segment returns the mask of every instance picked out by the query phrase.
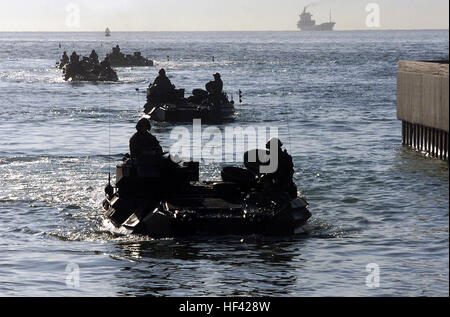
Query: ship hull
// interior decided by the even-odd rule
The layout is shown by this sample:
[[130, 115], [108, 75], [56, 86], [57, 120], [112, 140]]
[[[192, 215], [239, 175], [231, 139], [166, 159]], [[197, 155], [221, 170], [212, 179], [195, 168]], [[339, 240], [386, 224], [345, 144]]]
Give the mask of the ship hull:
[[298, 28], [302, 31], [333, 31], [333, 30], [335, 23], [333, 22], [326, 22], [328, 23], [324, 23], [317, 25], [298, 25]]

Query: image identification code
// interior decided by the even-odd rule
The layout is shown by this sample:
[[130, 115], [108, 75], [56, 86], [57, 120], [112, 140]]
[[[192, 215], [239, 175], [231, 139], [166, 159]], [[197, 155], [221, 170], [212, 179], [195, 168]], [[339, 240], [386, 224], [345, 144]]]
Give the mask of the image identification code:
[[208, 315], [214, 311], [231, 312], [268, 312], [270, 309], [270, 302], [249, 301], [245, 302], [236, 301], [224, 302], [220, 305], [211, 303], [210, 304], [204, 303], [195, 303], [187, 301], [188, 302], [180, 304], [179, 309], [180, 312], [202, 312]]

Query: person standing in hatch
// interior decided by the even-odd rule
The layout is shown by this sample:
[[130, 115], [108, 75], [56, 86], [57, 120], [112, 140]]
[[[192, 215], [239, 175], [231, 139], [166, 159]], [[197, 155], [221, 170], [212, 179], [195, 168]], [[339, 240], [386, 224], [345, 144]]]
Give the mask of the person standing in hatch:
[[221, 95], [223, 91], [223, 80], [222, 82], [220, 73], [216, 73], [213, 75], [214, 77], [215, 88], [213, 93], [217, 95]]
[[62, 56], [61, 61], [62, 66], [63, 66], [68, 63], [69, 63], [69, 58], [66, 51], [64, 51]]
[[160, 69], [159, 74], [155, 79], [153, 83], [154, 90], [157, 96], [158, 96], [165, 102], [171, 100], [174, 95], [175, 91], [175, 87], [171, 82], [169, 78], [168, 78], [164, 69]]
[[99, 60], [98, 62], [98, 55], [94, 49], [91, 52], [91, 53], [89, 57], [89, 58], [91, 61], [92, 62], [96, 64], [98, 64]]
[[297, 188], [293, 180], [294, 172], [294, 167], [292, 157], [287, 151], [282, 149], [283, 143], [277, 138], [271, 138], [266, 144], [266, 148], [269, 155], [272, 141], [275, 145], [274, 147], [276, 150], [278, 166], [275, 172], [270, 174], [270, 176], [281, 189], [287, 191], [292, 198], [297, 197]]
[[161, 147], [157, 138], [150, 133], [151, 125], [148, 119], [142, 118], [137, 122], [136, 128], [137, 132], [131, 137], [129, 145], [130, 147], [130, 156], [137, 161], [138, 165], [143, 164], [147, 162], [154, 162], [160, 160], [163, 154], [162, 147]]

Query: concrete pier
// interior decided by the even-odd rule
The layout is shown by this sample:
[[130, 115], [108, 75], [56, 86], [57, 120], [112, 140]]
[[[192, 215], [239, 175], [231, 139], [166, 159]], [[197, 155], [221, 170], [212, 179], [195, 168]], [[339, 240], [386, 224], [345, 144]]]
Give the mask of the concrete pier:
[[448, 61], [410, 61], [400, 60], [397, 76], [397, 118], [402, 121], [402, 144], [426, 153], [430, 156], [448, 161], [449, 121], [449, 66]]

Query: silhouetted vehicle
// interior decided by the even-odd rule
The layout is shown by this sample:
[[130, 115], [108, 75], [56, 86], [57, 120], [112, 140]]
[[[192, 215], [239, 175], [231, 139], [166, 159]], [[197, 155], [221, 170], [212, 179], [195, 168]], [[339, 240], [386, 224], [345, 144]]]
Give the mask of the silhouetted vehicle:
[[[117, 165], [115, 186], [108, 185], [105, 189], [106, 197], [103, 202], [104, 214], [104, 225], [113, 233], [122, 235], [141, 234], [158, 238], [191, 235], [263, 234], [268, 235], [289, 235], [304, 232], [302, 228], [311, 216], [306, 200], [296, 192], [294, 196], [280, 186], [276, 185], [267, 174], [261, 174], [254, 169], [260, 162], [248, 162], [251, 155], [247, 151], [245, 164], [246, 168], [227, 166], [222, 171], [222, 181], [199, 181], [199, 164], [195, 162], [174, 163], [167, 155], [158, 162], [154, 162], [154, 173], [141, 177], [136, 161], [128, 155], [124, 157], [123, 164]], [[266, 150], [253, 150], [259, 153], [266, 153]]]
[[107, 56], [110, 60], [111, 66], [116, 67], [120, 67], [143, 66], [152, 66], [154, 65], [153, 61], [146, 58], [141, 55], [141, 52], [134, 52], [132, 55], [128, 54], [123, 54], [120, 50], [119, 44], [113, 48], [111, 53], [107, 54]]
[[147, 90], [147, 102], [144, 106], [144, 112], [150, 116], [151, 120], [163, 122], [192, 122], [193, 119], [201, 119], [203, 123], [219, 123], [233, 121], [235, 113], [234, 104], [233, 100], [230, 101], [226, 93], [222, 91], [223, 85], [217, 85], [216, 81], [212, 81], [205, 84], [206, 90], [200, 89], [194, 89], [191, 96], [184, 98], [184, 89], [175, 89], [174, 85], [171, 89], [165, 89], [161, 93], [158, 83], [151, 84]]
[[91, 57], [84, 57], [80, 58], [75, 52], [73, 52], [68, 63], [67, 63], [62, 67], [63, 73], [63, 79], [66, 81], [117, 81], [118, 79], [117, 73], [112, 69], [107, 58], [99, 63], [95, 58], [95, 54], [91, 53]]

